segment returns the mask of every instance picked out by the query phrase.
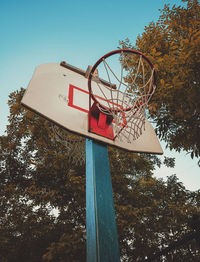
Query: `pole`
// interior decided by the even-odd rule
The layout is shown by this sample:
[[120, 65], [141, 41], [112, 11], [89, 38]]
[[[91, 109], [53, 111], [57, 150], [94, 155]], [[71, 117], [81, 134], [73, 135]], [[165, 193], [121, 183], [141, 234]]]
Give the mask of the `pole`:
[[113, 198], [108, 155], [107, 147], [104, 145], [89, 139], [86, 139], [86, 218], [87, 240], [87, 262], [120, 262], [120, 257], [118, 241]]

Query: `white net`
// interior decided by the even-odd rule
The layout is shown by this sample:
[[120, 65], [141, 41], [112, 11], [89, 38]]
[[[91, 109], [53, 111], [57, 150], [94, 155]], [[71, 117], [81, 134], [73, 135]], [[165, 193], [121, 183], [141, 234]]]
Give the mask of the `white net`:
[[71, 132], [64, 130], [53, 124], [52, 125], [52, 130], [55, 135], [55, 140], [65, 146], [66, 149], [65, 154], [67, 154], [68, 158], [71, 162], [72, 163], [76, 165], [83, 165], [85, 162], [85, 138], [79, 136], [71, 133]]
[[[154, 79], [154, 71], [147, 60], [145, 59], [143, 55], [134, 53], [126, 53], [126, 51], [121, 51], [120, 53], [105, 59], [103, 58], [97, 68], [99, 73], [98, 79], [94, 76], [91, 82], [91, 92], [97, 103], [97, 106], [101, 112], [108, 115], [112, 115], [113, 119], [113, 127], [115, 139], [130, 143], [138, 138], [142, 133], [145, 128], [145, 113], [150, 99], [155, 90]], [[102, 81], [101, 79], [105, 79], [107, 81]]]

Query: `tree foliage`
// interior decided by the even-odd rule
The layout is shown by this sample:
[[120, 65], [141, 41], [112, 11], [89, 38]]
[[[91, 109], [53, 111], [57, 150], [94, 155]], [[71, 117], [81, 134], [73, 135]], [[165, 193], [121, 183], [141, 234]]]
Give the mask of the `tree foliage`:
[[199, 72], [200, 66], [200, 4], [198, 0], [184, 0], [185, 3], [181, 6], [174, 6], [170, 9], [169, 5], [165, 5], [157, 22], [151, 22], [145, 29], [142, 35], [138, 36], [135, 46], [131, 45], [130, 40], [121, 41], [121, 46], [125, 48], [135, 48], [147, 55], [154, 64], [157, 74], [157, 88], [150, 105], [150, 116], [156, 123], [156, 128], [160, 138], [164, 140], [170, 148], [179, 151], [183, 149], [191, 153], [191, 157], [200, 157], [200, 151], [200, 76]]
[[[58, 262], [71, 261], [80, 262], [85, 261], [86, 240], [85, 217], [85, 165], [73, 164], [65, 146], [56, 140], [50, 123], [46, 120], [30, 111], [23, 108], [20, 103], [24, 90], [11, 93], [9, 101], [10, 110], [9, 123], [7, 127], [7, 134], [0, 139], [0, 200], [0, 262]], [[121, 261], [140, 261], [170, 244], [172, 240], [179, 239], [194, 228], [188, 223], [194, 214], [199, 215], [200, 192], [188, 192], [182, 184], [178, 182], [176, 176], [169, 177], [167, 182], [153, 178], [153, 172], [156, 166], [162, 165], [159, 158], [152, 155], [127, 153], [113, 148], [109, 148], [110, 162], [115, 204], [121, 256]], [[195, 240], [170, 252], [166, 257], [167, 261], [196, 261], [200, 259], [199, 247]], [[166, 165], [174, 166], [172, 162], [166, 159]]]
[[[55, 139], [49, 122], [31, 112], [24, 109], [21, 105], [21, 100], [24, 90], [20, 90], [22, 91], [11, 94], [9, 102], [10, 109], [9, 124], [7, 128], [7, 136], [1, 137], [1, 170], [0, 174], [1, 200], [1, 220], [0, 224], [1, 236], [1, 244], [0, 261], [10, 262], [25, 261], [66, 261], [66, 256], [71, 261], [81, 261], [85, 256], [85, 229], [85, 178], [84, 169], [76, 166], [72, 166], [66, 153], [66, 148]], [[58, 255], [56, 250], [64, 250], [62, 255]], [[52, 210], [59, 214], [57, 216], [53, 215]], [[65, 251], [65, 246], [69, 247]]]

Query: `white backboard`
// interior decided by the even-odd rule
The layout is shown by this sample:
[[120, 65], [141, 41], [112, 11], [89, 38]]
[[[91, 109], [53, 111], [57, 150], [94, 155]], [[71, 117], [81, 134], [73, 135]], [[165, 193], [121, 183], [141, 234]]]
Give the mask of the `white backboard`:
[[112, 140], [90, 132], [88, 132], [88, 117], [89, 103], [88, 80], [85, 76], [85, 71], [69, 66], [64, 67], [57, 63], [49, 63], [47, 64], [43, 64], [37, 67], [30, 82], [22, 100], [22, 104], [26, 107], [43, 116], [54, 123], [70, 131], [89, 138], [103, 142], [107, 144], [131, 151], [136, 152], [140, 152], [162, 154], [163, 152], [154, 130], [148, 119], [145, 123], [145, 129], [140, 137], [130, 143], [127, 143], [118, 139]]

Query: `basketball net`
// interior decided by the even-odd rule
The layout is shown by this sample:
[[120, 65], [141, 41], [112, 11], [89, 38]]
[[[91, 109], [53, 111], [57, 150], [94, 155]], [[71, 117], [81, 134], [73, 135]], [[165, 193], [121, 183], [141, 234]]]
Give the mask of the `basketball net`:
[[52, 130], [55, 135], [55, 137], [57, 141], [66, 147], [65, 155], [66, 153], [69, 160], [72, 163], [76, 165], [83, 165], [85, 162], [85, 139], [68, 131], [64, 130], [53, 124], [52, 125]]
[[[155, 72], [153, 66], [147, 58], [142, 54], [138, 52], [130, 53], [126, 52], [134, 50], [117, 50], [119, 51], [113, 54], [119, 53], [120, 57], [118, 61], [121, 67], [120, 73], [116, 74], [107, 60], [106, 55], [96, 63], [98, 65], [91, 71], [91, 75], [94, 69], [99, 71], [100, 64], [104, 71], [104, 79], [107, 75], [107, 83], [101, 80], [100, 75], [98, 78], [92, 75], [91, 87], [90, 89], [91, 93], [91, 97], [95, 102], [100, 112], [105, 115], [112, 116], [113, 120], [112, 123], [114, 134], [113, 140], [117, 139], [124, 142], [128, 143], [139, 138], [145, 128], [146, 109], [151, 98], [155, 90]], [[103, 97], [103, 101], [99, 99], [99, 95]]]

